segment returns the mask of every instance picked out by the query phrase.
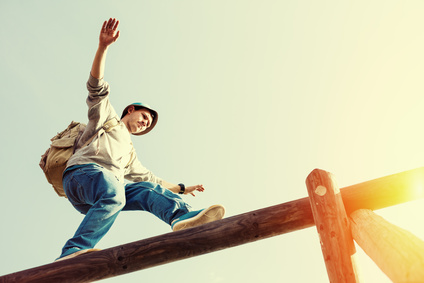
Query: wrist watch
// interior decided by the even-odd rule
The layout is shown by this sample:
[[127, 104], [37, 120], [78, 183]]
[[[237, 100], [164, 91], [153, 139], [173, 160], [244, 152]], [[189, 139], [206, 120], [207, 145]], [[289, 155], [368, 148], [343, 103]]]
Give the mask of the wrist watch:
[[179, 194], [184, 194], [185, 192], [185, 185], [181, 183], [177, 185], [181, 187], [180, 188]]

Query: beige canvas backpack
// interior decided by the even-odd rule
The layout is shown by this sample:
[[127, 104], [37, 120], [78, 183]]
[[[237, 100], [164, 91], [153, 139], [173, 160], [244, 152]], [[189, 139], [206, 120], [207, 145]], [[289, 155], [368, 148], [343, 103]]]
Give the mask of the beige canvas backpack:
[[[63, 189], [62, 178], [63, 173], [66, 168], [69, 158], [74, 154], [76, 146], [86, 126], [85, 124], [72, 121], [66, 129], [54, 136], [51, 140], [51, 145], [42, 156], [39, 164], [45, 175], [48, 181], [53, 187], [57, 194], [62, 197], [67, 197]], [[84, 146], [89, 144], [95, 137], [100, 135], [105, 132], [109, 132], [114, 127], [119, 124], [118, 118], [113, 118], [105, 123], [99, 131], [84, 144]]]

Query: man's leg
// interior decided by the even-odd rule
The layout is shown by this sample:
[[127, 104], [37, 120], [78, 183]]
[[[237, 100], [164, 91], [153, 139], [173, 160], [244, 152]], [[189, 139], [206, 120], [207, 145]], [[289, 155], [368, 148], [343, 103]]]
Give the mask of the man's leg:
[[113, 174], [99, 166], [95, 165], [90, 165], [68, 172], [64, 177], [64, 189], [69, 200], [77, 210], [86, 215], [72, 238], [68, 240], [62, 250], [61, 258], [78, 251], [93, 248], [108, 231], [119, 213], [125, 205], [125, 188], [123, 184], [119, 182]]
[[171, 225], [173, 231], [176, 231], [193, 227], [222, 219], [224, 215], [225, 211], [224, 207], [220, 205], [214, 205], [202, 210], [192, 211], [190, 206], [182, 200], [180, 196], [157, 184], [146, 182], [140, 182], [138, 183], [131, 183], [126, 185], [126, 204], [123, 210], [144, 210], [152, 213], [167, 223]]
[[130, 183], [125, 186], [126, 200], [126, 204], [123, 210], [141, 210], [150, 212], [165, 222], [169, 224], [175, 219], [191, 211], [191, 207], [183, 201], [181, 197], [165, 188], [157, 184], [149, 182], [138, 182], [134, 183]]

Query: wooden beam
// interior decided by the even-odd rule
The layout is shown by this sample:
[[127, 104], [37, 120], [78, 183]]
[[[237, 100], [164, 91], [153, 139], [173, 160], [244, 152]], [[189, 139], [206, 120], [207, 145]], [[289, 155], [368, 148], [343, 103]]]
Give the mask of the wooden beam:
[[411, 233], [390, 223], [370, 210], [361, 209], [351, 213], [351, 226], [353, 238], [365, 252], [393, 282], [414, 283], [424, 281], [424, 242]]
[[306, 183], [313, 215], [320, 241], [322, 251], [330, 283], [331, 282], [356, 283], [360, 281], [357, 276], [355, 259], [354, 258], [356, 252], [349, 225], [349, 221], [344, 207], [340, 191], [332, 174], [323, 170], [314, 169], [306, 179]]
[[417, 199], [424, 198], [424, 167], [415, 169], [391, 175], [365, 182], [346, 187], [341, 190], [343, 200], [347, 214], [349, 215], [354, 211], [360, 209], [366, 209], [375, 210], [396, 205], [402, 203]]
[[[227, 218], [220, 221], [189, 229], [170, 233], [100, 251], [63, 261], [56, 262], [0, 277], [0, 283], [19, 282], [89, 282], [148, 268], [159, 265], [236, 246], [313, 226], [314, 222], [308, 197], [297, 200]], [[421, 194], [411, 193], [415, 188], [408, 179], [413, 177], [416, 182], [424, 183], [424, 168], [410, 171], [351, 186], [341, 191], [346, 210], [362, 208], [377, 209], [414, 199], [423, 196], [423, 191]], [[397, 186], [390, 185], [392, 180], [397, 181]], [[401, 196], [393, 199], [387, 196]]]
[[184, 259], [239, 245], [313, 226], [313, 221], [308, 198], [303, 199], [231, 217], [215, 222], [196, 227], [191, 229], [174, 232], [142, 240], [108, 249], [79, 256], [75, 258], [56, 262], [28, 270], [7, 275], [0, 278], [1, 283], [17, 282], [21, 283], [28, 282], [89, 282], [148, 268]]

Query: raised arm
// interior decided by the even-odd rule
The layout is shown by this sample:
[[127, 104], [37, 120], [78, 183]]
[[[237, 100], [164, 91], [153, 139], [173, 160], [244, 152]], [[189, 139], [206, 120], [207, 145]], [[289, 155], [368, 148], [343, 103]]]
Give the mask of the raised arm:
[[118, 20], [110, 18], [109, 20], [104, 22], [102, 26], [99, 38], [99, 45], [92, 65], [91, 72], [92, 76], [98, 79], [102, 79], [104, 75], [105, 64], [107, 51], [110, 45], [116, 41], [119, 37], [120, 33], [117, 29], [119, 24]]

